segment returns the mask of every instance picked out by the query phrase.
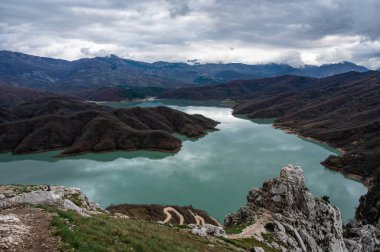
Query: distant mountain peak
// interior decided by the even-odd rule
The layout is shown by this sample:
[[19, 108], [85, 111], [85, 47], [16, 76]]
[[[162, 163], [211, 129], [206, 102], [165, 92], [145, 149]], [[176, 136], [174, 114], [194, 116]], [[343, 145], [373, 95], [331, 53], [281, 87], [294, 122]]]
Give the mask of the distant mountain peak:
[[114, 54], [110, 54], [109, 57], [111, 58], [122, 59], [120, 57]]
[[0, 51], [0, 82], [9, 83], [20, 86], [43, 89], [52, 91], [72, 89], [72, 90], [120, 85], [135, 87], [148, 87], [146, 86], [169, 88], [192, 86], [220, 84], [234, 80], [246, 80], [279, 76], [288, 75], [294, 75], [319, 78], [351, 71], [365, 72], [369, 70], [365, 67], [356, 65], [350, 62], [345, 62], [315, 66], [306, 66], [298, 68], [285, 64], [271, 63], [252, 65], [240, 63], [204, 63], [200, 64], [199, 59], [194, 59], [187, 62], [171, 62], [159, 61], [151, 63], [122, 58], [114, 54], [106, 56], [68, 61], [50, 58], [33, 56], [26, 54], [7, 51]]
[[347, 61], [340, 61], [342, 62], [330, 63], [329, 63], [321, 65], [321, 67], [324, 66], [340, 66], [344, 65], [353, 66], [366, 68], [363, 66], [361, 66], [351, 62]]

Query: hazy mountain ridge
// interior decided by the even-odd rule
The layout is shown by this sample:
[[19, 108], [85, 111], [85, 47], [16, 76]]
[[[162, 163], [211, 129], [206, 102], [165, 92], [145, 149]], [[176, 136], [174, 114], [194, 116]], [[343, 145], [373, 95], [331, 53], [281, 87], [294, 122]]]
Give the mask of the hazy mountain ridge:
[[160, 98], [179, 99], [204, 100], [215, 99], [250, 99], [257, 98], [268, 95], [273, 95], [284, 92], [297, 92], [305, 89], [313, 85], [317, 79], [292, 75], [287, 75], [278, 77], [248, 80], [240, 80], [232, 81], [227, 83], [210, 86], [194, 87], [175, 89], [166, 91], [159, 96]]
[[173, 88], [197, 85], [207, 85], [226, 82], [233, 80], [241, 80], [288, 75], [296, 75], [314, 77], [322, 77], [350, 71], [368, 71], [367, 68], [347, 62], [318, 66], [305, 66], [301, 68], [296, 68], [282, 64], [274, 64], [250, 65], [238, 63], [218, 64], [211, 63], [203, 64], [195, 64], [160, 62], [149, 63], [120, 58], [114, 55], [103, 57], [87, 58], [71, 61], [42, 57], [7, 51], [0, 51], [0, 81], [12, 85], [43, 89], [62, 92], [69, 90], [73, 90], [111, 86], [124, 85], [132, 87], [144, 87], [151, 86], [167, 88]]
[[321, 78], [315, 78], [292, 75], [287, 75], [269, 78], [246, 80], [239, 80], [211, 86], [193, 87], [182, 88], [169, 90], [163, 93], [159, 96], [160, 98], [177, 99], [201, 100], [218, 99], [226, 99], [247, 100], [260, 98], [282, 94], [302, 92], [307, 90], [327, 88], [327, 87], [334, 88], [332, 87], [338, 88], [350, 83], [362, 80], [368, 77], [380, 75], [380, 72], [374, 71], [368, 71], [363, 73], [355, 72], [349, 72], [338, 75]]

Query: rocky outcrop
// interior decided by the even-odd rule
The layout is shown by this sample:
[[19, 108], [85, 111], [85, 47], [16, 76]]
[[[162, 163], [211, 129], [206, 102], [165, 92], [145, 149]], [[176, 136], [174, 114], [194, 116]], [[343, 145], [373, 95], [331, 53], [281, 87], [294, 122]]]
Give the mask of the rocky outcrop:
[[26, 205], [45, 205], [57, 207], [63, 209], [73, 210], [83, 215], [87, 215], [99, 212], [106, 212], [99, 205], [92, 202], [88, 199], [86, 195], [77, 188], [69, 188], [61, 186], [54, 186], [38, 185], [34, 186], [14, 185], [6, 185], [4, 186], [0, 186], [0, 210]]
[[[273, 236], [273, 240], [267, 243], [273, 247], [286, 251], [329, 251], [334, 252], [343, 251], [347, 251], [343, 237], [343, 228], [340, 210], [321, 199], [315, 198], [307, 189], [304, 182], [303, 172], [301, 168], [288, 165], [282, 169], [279, 177], [266, 181], [261, 189], [255, 188], [250, 191], [247, 198], [248, 204], [234, 213], [225, 217], [225, 226], [248, 226], [242, 233], [245, 237], [252, 236], [261, 237], [264, 241], [268, 236], [262, 233], [267, 233]], [[234, 238], [244, 238], [238, 236]]]
[[195, 235], [204, 236], [209, 235], [219, 237], [223, 237], [225, 236], [225, 232], [223, 228], [209, 224], [199, 225], [190, 224], [189, 227], [192, 228], [191, 233]]
[[354, 252], [369, 251], [367, 252], [376, 251], [380, 251], [380, 230], [374, 226], [369, 224], [364, 224], [360, 222], [355, 222], [350, 223], [345, 226], [344, 234], [345, 238], [345, 243], [347, 248], [349, 252]]

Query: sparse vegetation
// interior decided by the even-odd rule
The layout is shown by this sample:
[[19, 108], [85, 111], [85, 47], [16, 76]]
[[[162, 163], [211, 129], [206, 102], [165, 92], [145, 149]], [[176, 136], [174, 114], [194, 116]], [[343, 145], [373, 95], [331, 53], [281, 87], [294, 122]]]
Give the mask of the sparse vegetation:
[[228, 226], [230, 227], [225, 227], [224, 229], [227, 234], [238, 234], [242, 232], [245, 227], [246, 226]]
[[66, 195], [65, 196], [64, 198], [69, 200], [73, 202], [76, 205], [80, 207], [82, 207], [82, 200], [80, 198], [78, 193], [74, 194]]
[[[8, 187], [12, 193], [12, 197], [14, 192], [17, 195], [22, 193], [26, 193], [38, 190], [45, 190], [47, 189], [47, 185], [25, 185], [15, 184], [12, 184], [8, 185]], [[6, 198], [8, 194], [5, 191], [5, 194]]]
[[347, 228], [345, 229], [344, 229], [343, 233], [343, 237], [348, 239], [358, 237], [358, 234], [354, 232], [351, 228]]
[[275, 238], [273, 232], [264, 232], [266, 233], [261, 233], [261, 235], [267, 243], [272, 244], [270, 243], [274, 243], [273, 242], [278, 244], [286, 248], [289, 247], [286, 244], [276, 239]]
[[[197, 236], [190, 234], [187, 230], [155, 223], [136, 220], [115, 218], [114, 216], [103, 214], [90, 217], [84, 217], [72, 211], [65, 211], [54, 208], [43, 206], [45, 210], [55, 214], [51, 224], [55, 234], [61, 237], [63, 244], [60, 248], [61, 251], [90, 251], [94, 252], [101, 251], [181, 251], [231, 251], [233, 242], [228, 243], [223, 239], [214, 238], [210, 239]], [[238, 246], [243, 246], [240, 242], [236, 242]]]

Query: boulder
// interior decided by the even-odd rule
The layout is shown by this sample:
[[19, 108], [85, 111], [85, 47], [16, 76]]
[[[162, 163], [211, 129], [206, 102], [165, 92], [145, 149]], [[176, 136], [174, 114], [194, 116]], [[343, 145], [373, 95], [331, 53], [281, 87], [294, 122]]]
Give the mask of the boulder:
[[219, 237], [223, 237], [225, 236], [225, 232], [223, 228], [209, 224], [199, 225], [190, 224], [189, 227], [192, 228], [191, 231], [191, 233], [196, 235], [203, 236], [209, 235]]

